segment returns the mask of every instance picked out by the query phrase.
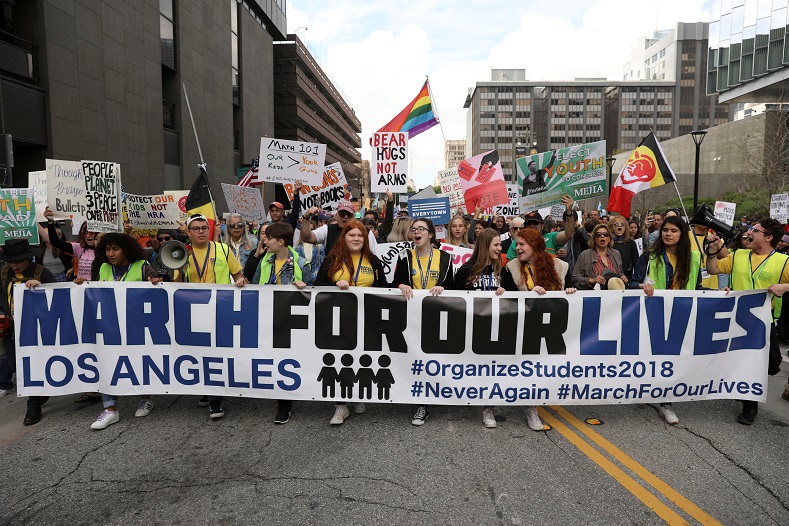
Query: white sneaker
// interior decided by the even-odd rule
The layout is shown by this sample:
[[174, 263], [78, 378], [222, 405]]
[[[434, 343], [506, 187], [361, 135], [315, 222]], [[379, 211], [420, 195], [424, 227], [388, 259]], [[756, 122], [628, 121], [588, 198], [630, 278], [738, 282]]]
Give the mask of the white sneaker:
[[0, 398], [1, 398], [7, 395], [11, 392], [11, 389], [0, 389]]
[[659, 412], [663, 417], [666, 422], [671, 425], [674, 425], [678, 423], [678, 418], [676, 414], [673, 410], [670, 404], [661, 404]]
[[484, 408], [482, 413], [483, 417], [483, 423], [484, 427], [489, 428], [497, 428], [497, 423], [492, 408]]
[[98, 430], [104, 429], [109, 426], [119, 421], [119, 412], [117, 411], [104, 410], [99, 416], [95, 422], [91, 425], [91, 429]]
[[135, 413], [135, 417], [144, 417], [149, 415], [153, 408], [153, 405], [150, 399], [140, 399], [138, 402], [137, 408]]
[[354, 414], [362, 414], [366, 412], [366, 407], [364, 403], [360, 402], [357, 402], [353, 404], [353, 408]]
[[528, 407], [526, 410], [527, 423], [530, 429], [534, 431], [543, 431], [543, 424], [541, 420], [537, 411], [536, 407]]
[[343, 425], [344, 421], [350, 414], [350, 413], [346, 404], [342, 404], [336, 406], [334, 415], [330, 421], [330, 425]]

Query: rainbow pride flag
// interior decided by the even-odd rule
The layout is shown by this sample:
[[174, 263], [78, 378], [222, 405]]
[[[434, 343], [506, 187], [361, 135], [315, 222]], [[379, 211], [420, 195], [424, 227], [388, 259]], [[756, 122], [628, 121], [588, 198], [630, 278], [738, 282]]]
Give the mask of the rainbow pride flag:
[[409, 139], [437, 124], [439, 122], [433, 111], [431, 98], [429, 88], [429, 81], [426, 81], [417, 96], [390, 122], [377, 131], [380, 132], [409, 132]]

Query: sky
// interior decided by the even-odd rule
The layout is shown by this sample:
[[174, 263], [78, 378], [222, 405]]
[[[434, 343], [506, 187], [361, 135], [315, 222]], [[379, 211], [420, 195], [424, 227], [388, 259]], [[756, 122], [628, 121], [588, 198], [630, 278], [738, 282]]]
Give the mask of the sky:
[[439, 170], [444, 169], [443, 140], [466, 138], [466, 111], [463, 107], [466, 97], [477, 81], [490, 81], [490, 69], [526, 69], [526, 80], [572, 80], [579, 77], [602, 77], [621, 81], [623, 69], [640, 37], [652, 35], [656, 29], [668, 29], [678, 22], [709, 22], [709, 0], [527, 0], [523, 1], [473, 0], [372, 1], [368, 0], [287, 0], [288, 32], [297, 34], [351, 105], [362, 124], [362, 158], [370, 159], [369, 139], [372, 133], [387, 123], [415, 97], [427, 76], [430, 81], [434, 107], [441, 123], [409, 141], [409, 175], [419, 189], [432, 184]]

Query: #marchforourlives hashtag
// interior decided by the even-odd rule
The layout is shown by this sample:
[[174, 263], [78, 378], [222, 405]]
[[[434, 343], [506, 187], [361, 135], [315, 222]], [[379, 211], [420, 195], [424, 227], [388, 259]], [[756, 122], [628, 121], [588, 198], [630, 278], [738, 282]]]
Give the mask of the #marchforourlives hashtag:
[[567, 397], [570, 393], [570, 386], [567, 384], [563, 384], [559, 387], [557, 395], [560, 400], [563, 400], [567, 398]]

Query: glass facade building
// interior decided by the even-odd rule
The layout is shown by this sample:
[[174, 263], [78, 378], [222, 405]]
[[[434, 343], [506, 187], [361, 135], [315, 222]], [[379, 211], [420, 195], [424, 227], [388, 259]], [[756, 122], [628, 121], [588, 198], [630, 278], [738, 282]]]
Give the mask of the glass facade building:
[[709, 48], [708, 55], [707, 90], [709, 94], [719, 93], [723, 101], [746, 102], [777, 102], [785, 88], [786, 71], [781, 72], [789, 63], [789, 45], [787, 38], [789, 0], [712, 0], [710, 10]]

